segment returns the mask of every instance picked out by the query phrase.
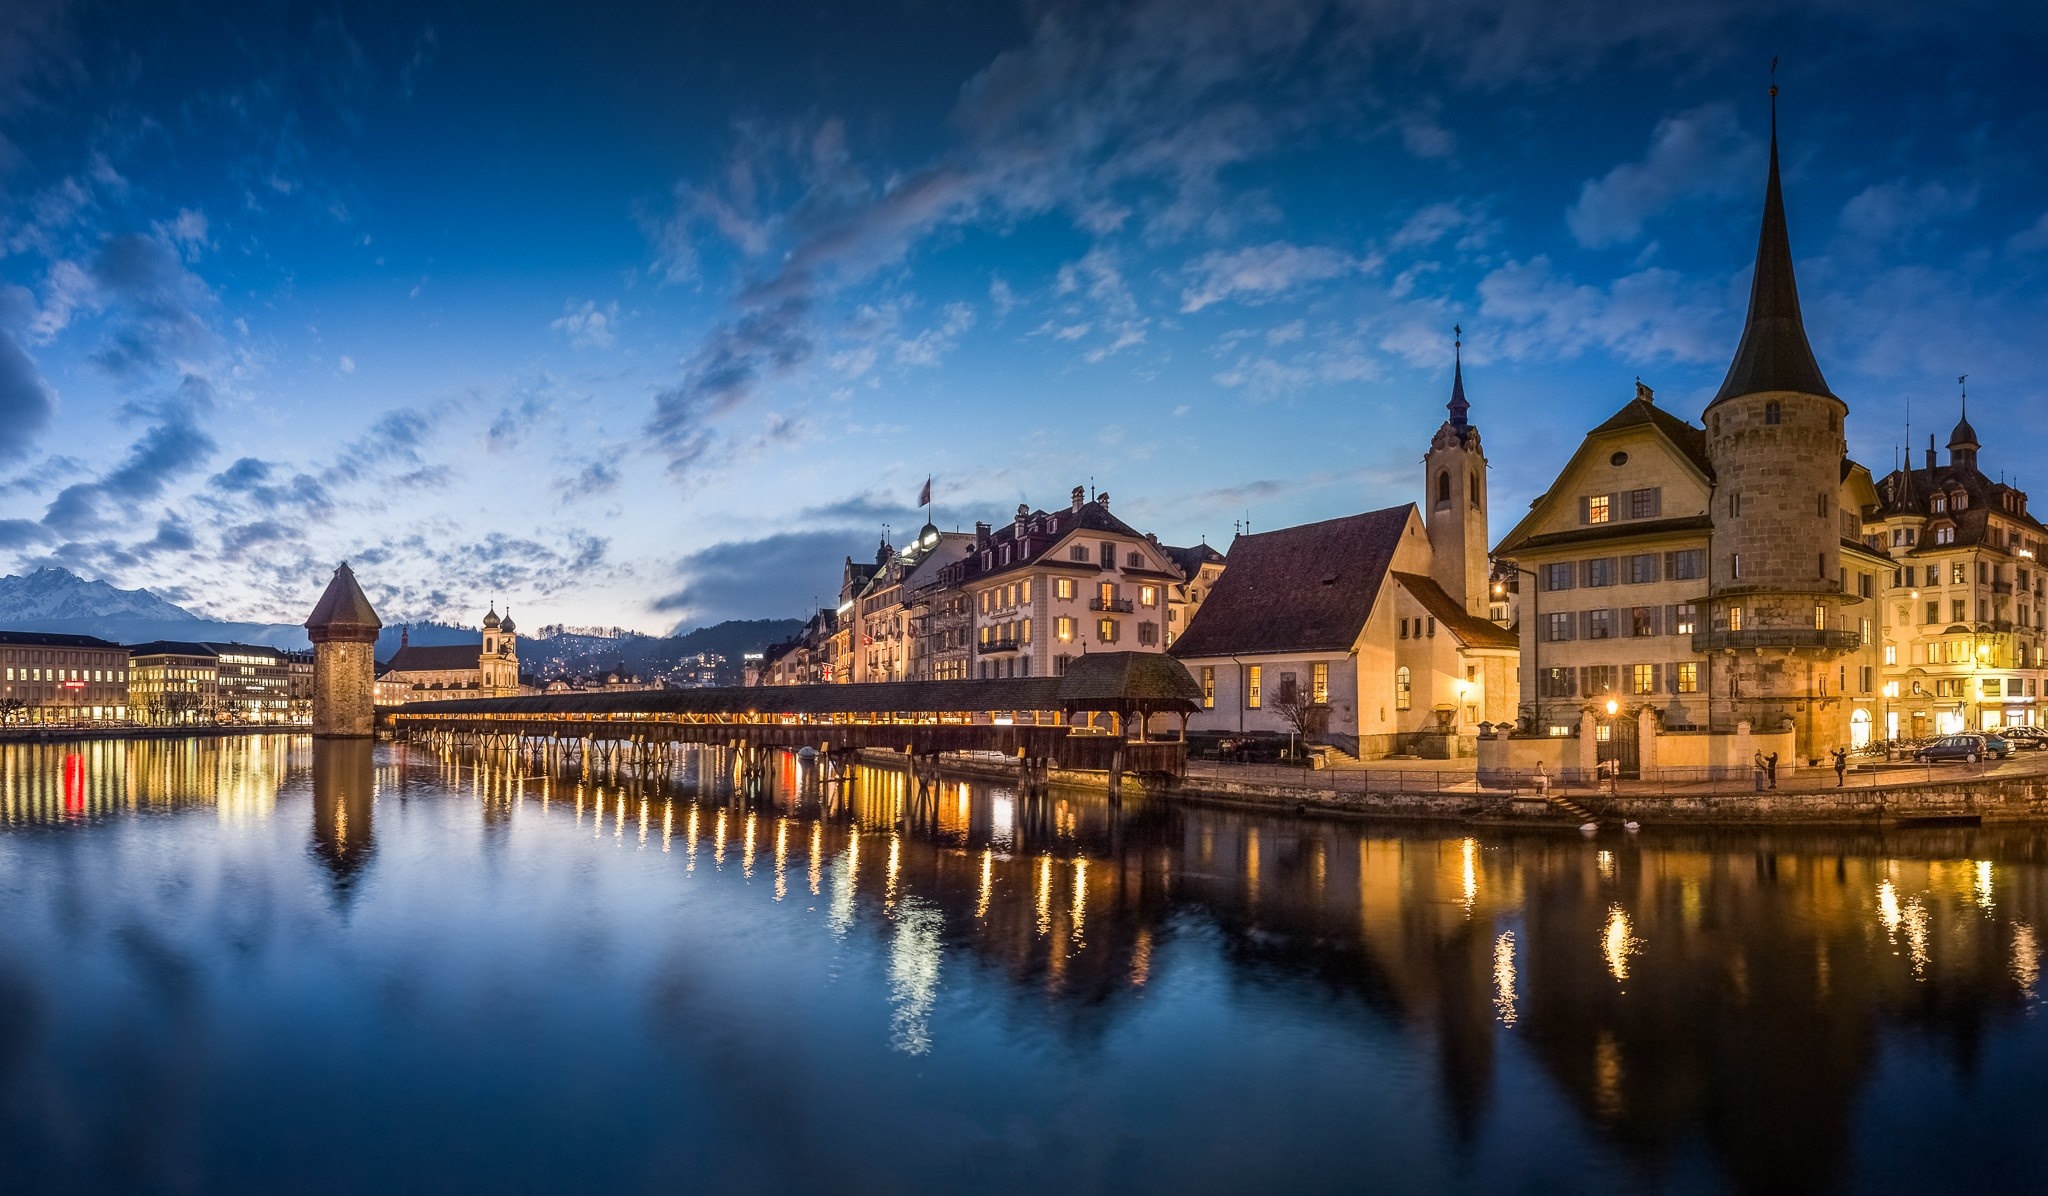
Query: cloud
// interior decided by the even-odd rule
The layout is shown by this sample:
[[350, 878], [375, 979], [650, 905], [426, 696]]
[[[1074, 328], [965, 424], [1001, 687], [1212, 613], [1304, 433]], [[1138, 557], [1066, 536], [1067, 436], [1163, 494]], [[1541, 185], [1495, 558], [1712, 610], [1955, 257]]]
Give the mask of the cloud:
[[1593, 249], [1638, 239], [1647, 220], [1686, 199], [1731, 197], [1755, 188], [1760, 177], [1761, 143], [1741, 129], [1732, 104], [1715, 103], [1661, 119], [1655, 129], [1643, 160], [1619, 165], [1600, 179], [1587, 181], [1566, 216], [1568, 227], [1580, 244]]
[[1482, 210], [1474, 205], [1460, 201], [1443, 201], [1426, 205], [1411, 214], [1387, 241], [1390, 249], [1420, 249], [1433, 245], [1451, 233], [1464, 229], [1470, 231], [1459, 243], [1459, 248], [1471, 248], [1482, 242], [1490, 230], [1488, 222]]
[[1497, 332], [1481, 343], [1468, 342], [1468, 358], [1477, 346], [1481, 360], [1488, 356], [1517, 360], [1567, 360], [1597, 347], [1625, 359], [1659, 359], [1710, 363], [1724, 359], [1732, 349], [1737, 312], [1728, 303], [1725, 287], [1689, 281], [1671, 270], [1652, 268], [1621, 276], [1603, 289], [1556, 273], [1546, 255], [1509, 262], [1480, 279], [1480, 314]]
[[941, 323], [899, 343], [895, 351], [895, 359], [900, 364], [919, 366], [934, 366], [955, 348], [959, 339], [975, 323], [975, 313], [969, 305], [957, 302], [946, 305]]
[[2009, 239], [2007, 246], [2010, 251], [2016, 253], [2030, 253], [2048, 249], [2048, 213], [2044, 213], [2033, 225], [2015, 234]]
[[565, 306], [564, 314], [550, 323], [549, 328], [565, 336], [574, 348], [609, 348], [615, 343], [617, 325], [620, 313], [618, 304], [613, 302], [601, 307], [594, 301], [587, 300], [579, 306], [572, 301]]
[[846, 557], [871, 561], [875, 552], [874, 531], [808, 531], [776, 534], [760, 539], [721, 542], [684, 557], [676, 570], [682, 584], [653, 603], [655, 610], [676, 616], [678, 629], [735, 618], [795, 617], [837, 601], [841, 564]]
[[56, 406], [56, 396], [41, 375], [35, 362], [10, 332], [0, 327], [0, 462], [17, 460], [25, 455], [35, 440], [49, 425]]
[[338, 365], [343, 374], [353, 374], [356, 368], [356, 364], [353, 358], [348, 355], [341, 355], [338, 360]]
[[1963, 214], [1975, 206], [1978, 192], [1974, 186], [1958, 188], [1937, 180], [1913, 186], [1902, 179], [1869, 186], [1849, 200], [1843, 209], [1840, 220], [1842, 230], [1849, 235], [1870, 242], [1895, 242], [1930, 223]]
[[1230, 251], [1211, 251], [1189, 264], [1185, 271], [1194, 280], [1183, 290], [1181, 311], [1191, 313], [1230, 298], [1257, 303], [1309, 284], [1337, 278], [1361, 267], [1360, 261], [1329, 247], [1304, 247], [1282, 242], [1273, 243]]
[[128, 381], [141, 381], [165, 369], [196, 370], [217, 353], [218, 343], [202, 314], [215, 306], [211, 289], [185, 267], [175, 247], [160, 237], [129, 233], [110, 237], [102, 244], [89, 269], [99, 304], [112, 308], [119, 314], [99, 349], [90, 354], [92, 362], [105, 373]]
[[746, 401], [765, 383], [787, 374], [809, 359], [815, 347], [807, 319], [808, 302], [794, 295], [766, 308], [753, 310], [719, 328], [691, 359], [680, 382], [657, 393], [647, 430], [668, 460], [668, 473], [679, 480], [691, 479], [710, 455], [714, 442], [713, 421]]

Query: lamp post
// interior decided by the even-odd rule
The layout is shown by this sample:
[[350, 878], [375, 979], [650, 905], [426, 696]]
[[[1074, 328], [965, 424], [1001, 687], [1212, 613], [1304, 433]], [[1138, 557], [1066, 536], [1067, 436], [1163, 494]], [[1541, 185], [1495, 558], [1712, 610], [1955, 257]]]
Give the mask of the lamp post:
[[1609, 723], [1609, 762], [1610, 796], [1618, 794], [1618, 775], [1619, 769], [1617, 716], [1620, 705], [1616, 699], [1610, 698], [1605, 705]]
[[[1541, 687], [1543, 679], [1540, 664], [1540, 648], [1543, 630], [1540, 620], [1540, 579], [1537, 573], [1510, 560], [1497, 560], [1495, 564], [1531, 578], [1529, 627], [1530, 627], [1533, 720], [1540, 724], [1542, 719]], [[1493, 589], [1496, 596], [1505, 597], [1506, 584], [1496, 580]]]

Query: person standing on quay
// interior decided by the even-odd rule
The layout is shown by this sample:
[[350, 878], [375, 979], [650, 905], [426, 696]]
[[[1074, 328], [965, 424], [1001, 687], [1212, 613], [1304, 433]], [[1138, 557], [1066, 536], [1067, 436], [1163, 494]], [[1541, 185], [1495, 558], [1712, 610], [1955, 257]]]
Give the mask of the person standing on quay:
[[1753, 765], [1754, 781], [1754, 791], [1760, 793], [1764, 791], [1766, 774], [1766, 763], [1763, 755], [1759, 749], [1754, 755]]
[[1848, 754], [1845, 748], [1838, 746], [1833, 752], [1833, 763], [1838, 779], [1838, 787], [1845, 787], [1845, 777], [1847, 765]]
[[1774, 790], [1778, 787], [1777, 782], [1777, 774], [1779, 754], [1775, 752], [1766, 757], [1766, 768], [1770, 789]]

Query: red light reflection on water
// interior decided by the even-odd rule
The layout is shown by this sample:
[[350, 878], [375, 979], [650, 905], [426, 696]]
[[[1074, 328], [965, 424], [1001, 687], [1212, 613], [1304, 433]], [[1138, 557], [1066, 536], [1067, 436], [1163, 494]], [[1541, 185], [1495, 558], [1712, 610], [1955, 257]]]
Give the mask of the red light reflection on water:
[[85, 764], [82, 754], [67, 754], [63, 759], [62, 776], [64, 810], [70, 815], [83, 815], [85, 811]]

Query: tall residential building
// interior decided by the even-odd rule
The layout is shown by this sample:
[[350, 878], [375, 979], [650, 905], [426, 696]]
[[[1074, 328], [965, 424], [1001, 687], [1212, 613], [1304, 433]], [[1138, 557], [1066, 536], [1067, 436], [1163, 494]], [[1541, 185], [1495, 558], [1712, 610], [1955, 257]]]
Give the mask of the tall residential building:
[[148, 726], [213, 725], [219, 721], [218, 669], [214, 650], [205, 643], [181, 641], [153, 641], [128, 648], [130, 674], [129, 702], [134, 720]]
[[1723, 384], [1697, 426], [1658, 407], [1648, 387], [1588, 435], [1550, 488], [1495, 550], [1535, 582], [1522, 596], [1523, 709], [1534, 726], [1568, 735], [1586, 706], [1656, 707], [1668, 727], [1794, 729], [1797, 753], [1807, 760], [1870, 737], [1877, 690], [1877, 579], [1892, 567], [1887, 555], [1863, 542], [1862, 512], [1878, 502], [1868, 471], [1845, 456], [1847, 405], [1828, 388], [1804, 334], [1782, 201], [1774, 110], [1769, 167], [1750, 304], [1744, 330]]
[[1184, 581], [1171, 586], [1167, 614], [1166, 641], [1169, 647], [1183, 634], [1198, 612], [1205, 597], [1211, 592], [1223, 573], [1227, 563], [1225, 556], [1204, 541], [1189, 547], [1167, 547], [1163, 550], [1181, 572]]
[[1893, 567], [1883, 575], [1883, 733], [1887, 738], [1920, 737], [1963, 730], [2039, 724], [2048, 584], [2039, 564], [2048, 543], [2048, 528], [2029, 513], [2026, 492], [1985, 475], [1978, 465], [1979, 437], [1964, 414], [1949, 437], [1947, 464], [1938, 464], [1931, 435], [1923, 469], [1906, 464], [1877, 483], [1878, 505], [1866, 523], [1867, 539], [1894, 557]]

